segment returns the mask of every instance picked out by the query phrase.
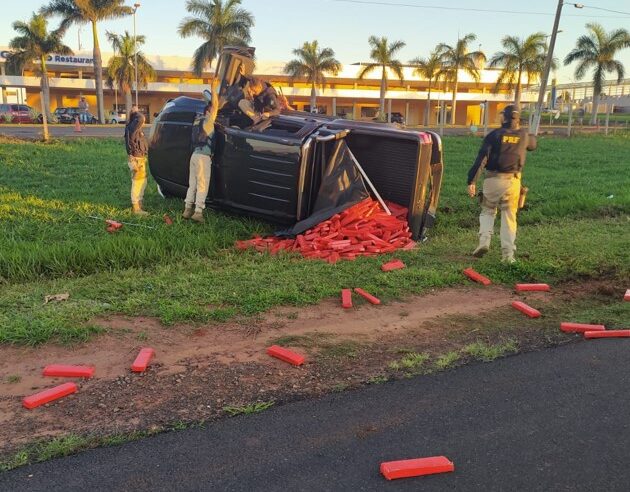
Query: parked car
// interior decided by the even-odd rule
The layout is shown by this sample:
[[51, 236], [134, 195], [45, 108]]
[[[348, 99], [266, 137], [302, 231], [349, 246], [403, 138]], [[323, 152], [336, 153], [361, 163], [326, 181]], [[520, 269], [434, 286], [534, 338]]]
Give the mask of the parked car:
[[[392, 112], [391, 117], [391, 122], [393, 123], [397, 123], [402, 125], [406, 124], [403, 116], [400, 112]], [[389, 115], [387, 112], [385, 115], [385, 122], [389, 122]], [[373, 121], [379, 121], [379, 119], [377, 118], [373, 118]]]
[[122, 110], [117, 111], [112, 110], [108, 114], [106, 118], [106, 123], [111, 124], [115, 124], [126, 123], [127, 118], [126, 111]]
[[53, 113], [53, 117], [54, 117], [58, 120], [60, 119], [61, 115], [65, 113], [66, 112], [68, 108], [64, 107], [57, 107]]
[[5, 123], [36, 123], [39, 115], [32, 107], [22, 104], [0, 104], [0, 122]]
[[86, 124], [93, 124], [98, 123], [97, 118], [90, 113], [86, 112], [82, 114], [78, 107], [69, 107], [65, 109], [64, 107], [65, 111], [59, 115], [59, 122], [67, 124], [75, 123], [77, 116], [79, 116], [81, 123]]
[[[250, 128], [244, 128], [234, 125], [239, 118], [235, 105], [225, 104], [219, 113], [215, 127], [215, 155], [213, 159], [211, 187], [208, 197], [209, 206], [228, 211], [258, 217], [284, 225], [295, 225], [315, 216], [322, 199], [330, 201], [322, 186], [325, 179], [329, 179], [331, 167], [344, 155], [347, 163], [354, 157], [383, 198], [409, 208], [409, 226], [414, 238], [423, 238], [434, 221], [442, 179], [442, 148], [439, 135], [431, 132], [410, 131], [375, 123], [354, 121], [290, 110]], [[166, 103], [155, 119], [149, 137], [149, 167], [162, 196], [185, 197], [188, 185], [192, 130], [193, 123], [205, 106], [205, 100], [182, 96]], [[241, 75], [249, 76], [253, 69], [253, 48], [225, 48], [220, 57], [217, 73], [221, 80], [220, 91], [221, 97], [227, 98]], [[329, 191], [340, 202], [351, 180], [344, 167]], [[355, 180], [363, 182], [360, 176]]]

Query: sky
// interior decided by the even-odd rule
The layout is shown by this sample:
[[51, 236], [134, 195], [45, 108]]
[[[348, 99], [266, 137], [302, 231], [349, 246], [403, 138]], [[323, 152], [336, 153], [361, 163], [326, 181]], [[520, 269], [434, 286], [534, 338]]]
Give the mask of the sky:
[[[404, 40], [407, 45], [400, 53], [399, 59], [404, 62], [419, 56], [425, 56], [440, 42], [454, 44], [460, 34], [475, 33], [478, 39], [471, 47], [480, 48], [489, 56], [501, 49], [500, 39], [507, 34], [523, 37], [538, 31], [551, 33], [557, 1], [553, 0], [532, 0], [524, 1], [496, 0], [474, 1], [456, 0], [376, 0], [373, 4], [361, 2], [370, 0], [242, 0], [243, 7], [252, 12], [257, 22], [251, 35], [260, 60], [287, 61], [292, 57], [291, 51], [306, 41], [318, 40], [320, 45], [334, 49], [338, 59], [344, 64], [370, 60], [367, 40], [370, 35], [385, 36], [392, 40]], [[187, 14], [184, 0], [142, 0], [137, 16], [137, 31], [148, 38], [144, 50], [148, 54], [190, 56], [201, 42], [199, 38], [181, 39], [177, 33], [177, 26]], [[586, 22], [599, 22], [608, 31], [618, 28], [630, 28], [630, 2], [626, 0], [589, 0], [581, 10], [569, 5], [564, 5], [556, 48], [556, 56], [562, 59], [573, 47], [577, 38], [584, 33]], [[5, 0], [0, 25], [0, 46], [6, 46], [14, 34], [11, 25], [14, 20], [26, 20], [44, 4], [44, 0]], [[84, 49], [92, 49], [91, 33], [88, 26], [83, 26], [80, 32], [75, 26], [68, 31], [65, 41], [72, 49], [77, 50], [79, 35]], [[133, 31], [133, 22], [130, 18], [104, 23], [100, 26], [101, 50], [108, 51], [104, 36], [106, 30], [119, 33], [125, 30]], [[572, 67], [561, 67], [557, 74], [558, 83], [575, 82]], [[630, 75], [630, 48], [617, 55]], [[625, 15], [587, 8], [588, 6], [629, 12]], [[448, 10], [452, 8], [483, 9], [493, 12]], [[384, 5], [392, 3], [406, 4], [402, 6]], [[507, 13], [498, 11], [513, 11], [526, 13]]]

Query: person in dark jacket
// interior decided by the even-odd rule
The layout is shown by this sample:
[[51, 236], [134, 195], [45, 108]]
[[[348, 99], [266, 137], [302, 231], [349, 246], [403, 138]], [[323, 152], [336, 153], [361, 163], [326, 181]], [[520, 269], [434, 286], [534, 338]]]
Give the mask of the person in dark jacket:
[[212, 161], [214, 153], [213, 144], [216, 118], [219, 107], [219, 97], [218, 93], [220, 82], [219, 78], [214, 78], [211, 83], [211, 89], [210, 101], [204, 109], [200, 135], [201, 140], [193, 143], [194, 149], [189, 162], [189, 185], [185, 200], [185, 207], [182, 217], [200, 223], [205, 221], [203, 215], [210, 186]]
[[281, 107], [276, 90], [268, 83], [260, 79], [252, 78], [246, 85], [243, 90], [243, 97], [238, 103], [239, 110], [251, 120], [251, 125], [255, 125], [261, 121], [280, 114], [281, 112]]
[[485, 167], [485, 175], [481, 208], [478, 246], [472, 256], [481, 257], [489, 250], [494, 228], [494, 219], [499, 207], [501, 211], [501, 241], [502, 261], [510, 264], [515, 262], [515, 244], [517, 228], [517, 215], [521, 186], [521, 177], [526, 158], [527, 151], [535, 150], [537, 145], [536, 136], [527, 134], [526, 129], [520, 129], [520, 114], [516, 106], [507, 105], [502, 113], [502, 126], [488, 134], [484, 139], [476, 159], [468, 174], [468, 192], [471, 197], [476, 197], [476, 182], [481, 172]]
[[131, 175], [131, 200], [133, 213], [137, 215], [149, 215], [143, 208], [143, 198], [147, 183], [147, 160], [148, 146], [143, 131], [143, 126], [145, 122], [145, 116], [138, 110], [137, 106], [133, 106], [131, 110], [130, 117], [125, 129], [125, 141], [128, 158], [128, 165]]

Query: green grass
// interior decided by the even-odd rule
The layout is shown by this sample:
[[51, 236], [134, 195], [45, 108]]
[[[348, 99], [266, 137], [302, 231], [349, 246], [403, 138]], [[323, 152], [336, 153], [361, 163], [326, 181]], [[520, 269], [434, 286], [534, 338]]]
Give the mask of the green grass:
[[0, 472], [8, 471], [23, 466], [72, 455], [92, 448], [117, 446], [154, 435], [160, 432], [182, 430], [192, 427], [203, 427], [204, 422], [193, 422], [189, 423], [175, 422], [172, 426], [145, 431], [137, 431], [104, 435], [81, 435], [71, 434], [61, 437], [36, 441], [8, 456], [0, 457]]
[[[337, 294], [340, 286], [359, 286], [380, 296], [385, 302], [403, 295], [467, 282], [461, 275], [461, 269], [472, 263], [468, 255], [476, 242], [478, 204], [465, 195], [465, 176], [481, 140], [475, 137], [445, 138], [444, 142], [446, 169], [437, 226], [431, 233], [431, 240], [416, 251], [396, 254], [409, 266], [394, 276], [383, 274], [378, 268], [385, 258], [367, 258], [331, 265], [287, 255], [272, 256], [234, 250], [233, 241], [274, 230], [271, 226], [252, 220], [210, 212], [207, 225], [197, 226], [180, 220], [181, 201], [160, 199], [151, 180], [145, 202], [152, 215], [146, 219], [135, 219], [128, 210], [129, 179], [122, 143], [115, 140], [81, 140], [48, 144], [7, 142], [0, 146], [0, 337], [0, 343], [35, 345], [53, 340], [63, 343], [82, 341], [103, 331], [90, 320], [113, 313], [156, 316], [165, 324], [222, 322], [236, 316], [251, 316], [279, 305], [303, 306]], [[539, 150], [529, 156], [524, 182], [530, 189], [528, 208], [519, 215], [518, 254], [522, 261], [515, 267], [505, 267], [498, 262], [498, 246], [474, 266], [497, 282], [534, 281], [557, 282], [593, 278], [608, 278], [620, 285], [629, 283], [630, 273], [630, 175], [628, 168], [629, 136], [604, 137], [564, 139], [541, 138]], [[152, 229], [125, 227], [119, 234], [109, 235], [102, 222], [87, 218], [90, 214], [156, 227]], [[69, 301], [42, 305], [45, 295], [69, 291]], [[168, 228], [160, 219], [167, 212], [176, 222]]]
[[492, 345], [481, 342], [477, 342], [467, 345], [461, 351], [462, 353], [482, 362], [490, 362], [498, 358], [504, 357], [504, 356], [518, 351], [518, 343], [513, 340], [509, 340], [502, 343]]
[[227, 406], [222, 409], [231, 417], [239, 415], [248, 415], [261, 412], [266, 410], [272, 407], [276, 403], [272, 401], [266, 402], [258, 402], [243, 406]]
[[320, 355], [325, 358], [356, 358], [360, 347], [359, 343], [352, 340], [345, 340], [340, 342], [330, 343], [326, 343], [322, 345]]
[[437, 370], [445, 370], [453, 367], [460, 359], [460, 353], [452, 351], [442, 355], [438, 357], [434, 364]]
[[74, 435], [70, 435], [53, 439], [49, 441], [38, 442], [16, 453], [5, 461], [0, 462], [0, 471], [7, 471], [31, 463], [46, 461], [54, 458], [58, 458], [68, 456], [89, 447], [91, 439], [86, 437]]
[[413, 371], [418, 369], [425, 365], [425, 364], [430, 358], [430, 354], [423, 353], [409, 352], [405, 350], [405, 354], [400, 360], [394, 361], [389, 364], [389, 368], [393, 370]]

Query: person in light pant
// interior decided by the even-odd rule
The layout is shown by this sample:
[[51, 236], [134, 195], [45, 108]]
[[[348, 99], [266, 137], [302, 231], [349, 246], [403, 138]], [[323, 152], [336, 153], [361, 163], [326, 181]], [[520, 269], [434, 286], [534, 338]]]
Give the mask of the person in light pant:
[[148, 146], [143, 131], [143, 126], [145, 122], [145, 116], [139, 111], [137, 106], [132, 106], [129, 120], [125, 127], [125, 141], [128, 158], [128, 165], [131, 175], [131, 201], [133, 213], [137, 215], [149, 215], [143, 208], [143, 198], [147, 183], [147, 160]]
[[476, 196], [476, 180], [485, 166], [485, 177], [483, 185], [483, 195], [479, 220], [479, 243], [472, 255], [479, 258], [489, 251], [494, 228], [494, 221], [498, 207], [501, 211], [501, 242], [502, 262], [510, 264], [515, 262], [517, 218], [521, 188], [521, 178], [527, 151], [535, 150], [537, 146], [536, 135], [528, 135], [526, 130], [520, 128], [520, 113], [515, 105], [507, 105], [502, 112], [502, 127], [489, 133], [484, 139], [476, 160], [468, 174], [468, 192], [471, 197]]
[[199, 124], [200, 128], [193, 129], [193, 153], [190, 159], [189, 176], [189, 185], [185, 201], [185, 207], [182, 217], [200, 223], [204, 222], [203, 212], [210, 186], [212, 158], [214, 151], [213, 145], [214, 127], [219, 105], [218, 97], [219, 79], [215, 78], [212, 82], [211, 100], [204, 109], [204, 116]]

